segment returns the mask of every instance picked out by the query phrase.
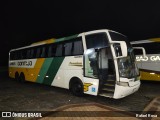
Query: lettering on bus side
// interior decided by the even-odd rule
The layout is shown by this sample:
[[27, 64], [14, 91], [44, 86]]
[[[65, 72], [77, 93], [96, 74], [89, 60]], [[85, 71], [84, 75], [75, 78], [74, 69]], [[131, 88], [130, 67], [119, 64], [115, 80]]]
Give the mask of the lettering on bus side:
[[32, 61], [20, 61], [16, 64], [19, 66], [32, 66]]
[[140, 56], [136, 56], [136, 61], [150, 61], [148, 60], [153, 61], [160, 61], [160, 56], [145, 56], [147, 57]]
[[10, 62], [10, 66], [15, 66], [16, 64], [16, 62]]

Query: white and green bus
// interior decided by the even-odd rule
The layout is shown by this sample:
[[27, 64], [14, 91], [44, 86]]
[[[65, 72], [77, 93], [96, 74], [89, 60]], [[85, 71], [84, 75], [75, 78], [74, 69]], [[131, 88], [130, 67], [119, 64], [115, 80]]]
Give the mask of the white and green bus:
[[160, 81], [160, 38], [153, 38], [151, 39], [142, 40], [136, 41], [132, 41], [131, 43], [133, 47], [141, 47], [145, 48], [146, 54], [146, 55], [144, 58], [141, 52], [137, 51], [135, 51], [137, 64], [140, 70], [141, 80], [158, 81]]
[[122, 98], [133, 93], [139, 89], [140, 85], [140, 76], [139, 71], [135, 63], [135, 59], [132, 48], [129, 42], [125, 36], [117, 32], [110, 30], [104, 29], [102, 30], [98, 30], [87, 32], [82, 33], [71, 36], [58, 39], [51, 39], [33, 44], [28, 46], [10, 50], [9, 55], [9, 75], [10, 77], [20, 81], [29, 81], [59, 87], [68, 89], [75, 95], [80, 96], [84, 94], [88, 94], [97, 96], [98, 95], [117, 99]]

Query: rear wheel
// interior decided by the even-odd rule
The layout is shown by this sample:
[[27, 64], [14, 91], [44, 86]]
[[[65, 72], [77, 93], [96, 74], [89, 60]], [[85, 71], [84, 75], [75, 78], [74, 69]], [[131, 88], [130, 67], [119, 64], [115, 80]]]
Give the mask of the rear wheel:
[[15, 74], [15, 80], [18, 81], [19, 81], [19, 73], [17, 71]]
[[25, 82], [25, 77], [23, 72], [22, 71], [19, 77], [19, 81], [21, 82]]
[[82, 96], [83, 94], [83, 85], [81, 81], [79, 80], [72, 80], [71, 83], [70, 89], [73, 95], [78, 96]]

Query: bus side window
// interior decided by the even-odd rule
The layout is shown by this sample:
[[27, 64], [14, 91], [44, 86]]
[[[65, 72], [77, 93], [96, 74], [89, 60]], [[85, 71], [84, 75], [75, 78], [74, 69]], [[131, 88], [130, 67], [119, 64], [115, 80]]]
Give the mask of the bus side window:
[[42, 58], [46, 57], [46, 47], [43, 47], [42, 50], [41, 56]]
[[18, 51], [17, 54], [17, 58], [18, 60], [21, 59], [21, 51]]
[[40, 58], [41, 56], [40, 57], [41, 53], [41, 48], [37, 48], [36, 53], [36, 58]]
[[21, 50], [20, 53], [20, 59], [25, 59], [26, 57], [25, 50]]
[[72, 42], [68, 42], [70, 43], [65, 43], [64, 48], [64, 52], [65, 56], [73, 55], [72, 54]]
[[30, 52], [30, 57], [31, 59], [35, 58], [35, 49], [33, 47]]
[[56, 52], [56, 46], [52, 44], [52, 46], [51, 44], [48, 48], [48, 57], [54, 57]]
[[76, 41], [72, 44], [74, 44], [73, 47], [73, 55], [82, 55], [83, 53], [83, 47], [81, 39], [80, 41]]
[[18, 58], [18, 52], [16, 50], [14, 53], [14, 60], [17, 60]]
[[57, 56], [62, 56], [62, 51], [63, 51], [62, 47], [63, 49], [62, 44], [58, 44], [60, 45], [57, 45], [55, 57], [56, 56], [59, 57]]
[[48, 48], [48, 57], [52, 57], [52, 46], [51, 44]]
[[10, 52], [10, 60], [15, 60], [16, 59], [16, 55], [15, 51], [11, 51], [13, 52]]
[[31, 52], [29, 48], [27, 51], [27, 59], [31, 58], [30, 57], [30, 52]]

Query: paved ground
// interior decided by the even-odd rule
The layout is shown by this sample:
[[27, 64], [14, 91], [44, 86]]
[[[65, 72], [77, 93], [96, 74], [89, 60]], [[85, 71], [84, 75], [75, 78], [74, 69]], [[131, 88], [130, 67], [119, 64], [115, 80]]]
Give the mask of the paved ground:
[[88, 103], [86, 104], [94, 103], [98, 103], [102, 105], [109, 106], [114, 108], [123, 110], [127, 111], [131, 111], [135, 113], [141, 113], [144, 109], [156, 96], [160, 96], [160, 92], [159, 88], [160, 84], [159, 82], [143, 82], [139, 91], [125, 98], [118, 100], [97, 96], [86, 95], [83, 97], [78, 97], [71, 95], [69, 91], [64, 89], [52, 87], [44, 85], [27, 82], [28, 83], [18, 83], [18, 82], [8, 78], [6, 72], [1, 72], [0, 75], [0, 110], [3, 111], [50, 111], [61, 106], [66, 105], [77, 104], [81, 104]]
[[[52, 120], [54, 115], [54, 120], [73, 120], [71, 119], [78, 120], [104, 120], [108, 119], [113, 120], [129, 120], [127, 119], [133, 120], [137, 120], [139, 119], [135, 118], [135, 114], [133, 114], [129, 112], [123, 111], [112, 107], [106, 106], [100, 104], [94, 103], [90, 103], [92, 104], [83, 104], [69, 105], [58, 108], [53, 112], [47, 115], [46, 117], [40, 118], [40, 120]], [[59, 112], [56, 112], [57, 111]]]

